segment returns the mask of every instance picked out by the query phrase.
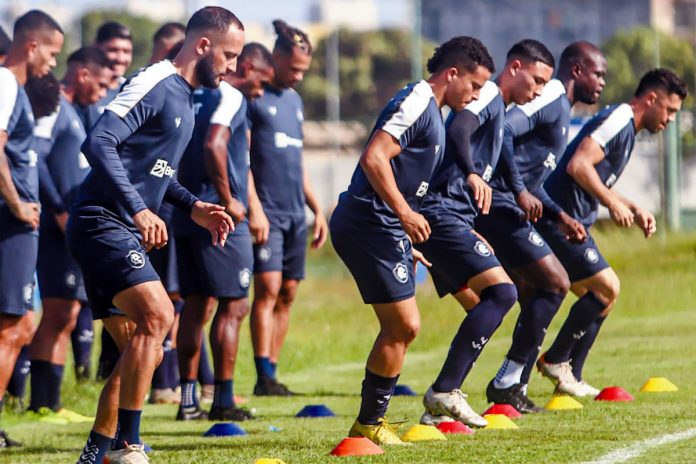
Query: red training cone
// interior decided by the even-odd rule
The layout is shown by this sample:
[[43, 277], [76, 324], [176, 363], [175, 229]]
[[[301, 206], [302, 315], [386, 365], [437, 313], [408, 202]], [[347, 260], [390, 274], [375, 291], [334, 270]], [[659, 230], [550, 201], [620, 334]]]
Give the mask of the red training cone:
[[437, 429], [446, 434], [474, 434], [473, 430], [466, 425], [458, 421], [446, 421], [448, 422], [443, 422], [437, 425]]
[[332, 456], [358, 456], [384, 454], [384, 452], [380, 447], [367, 438], [361, 437], [349, 437], [342, 440], [330, 453]]
[[611, 386], [603, 389], [595, 398], [595, 400], [612, 401], [634, 401], [634, 398], [631, 394], [621, 387], [617, 386]]
[[492, 414], [499, 414], [507, 416], [509, 418], [516, 418], [521, 417], [521, 413], [520, 413], [512, 406], [508, 404], [494, 404], [481, 415]]

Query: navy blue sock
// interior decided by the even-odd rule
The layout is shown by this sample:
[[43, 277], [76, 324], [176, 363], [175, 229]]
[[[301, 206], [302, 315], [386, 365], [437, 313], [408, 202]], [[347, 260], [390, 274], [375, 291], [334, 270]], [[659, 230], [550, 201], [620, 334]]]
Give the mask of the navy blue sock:
[[577, 380], [582, 380], [582, 372], [587, 356], [597, 337], [602, 325], [606, 319], [606, 316], [598, 316], [590, 326], [584, 336], [576, 343], [571, 352], [571, 363], [573, 373]]
[[276, 378], [277, 367], [277, 363], [275, 362], [270, 362], [272, 373], [272, 378], [276, 379], [277, 377]]
[[94, 431], [91, 431], [87, 442], [77, 462], [80, 464], [102, 464], [106, 452], [111, 449], [113, 438], [105, 436]]
[[192, 380], [181, 379], [181, 407], [189, 407], [198, 406], [198, 401], [196, 395], [196, 380]]
[[547, 329], [566, 295], [548, 292], [543, 290], [536, 290], [534, 294], [530, 300], [521, 305], [521, 309], [513, 336], [512, 343], [507, 355], [507, 358], [520, 363], [526, 363], [533, 353], [537, 352], [539, 346], [542, 345]]
[[47, 395], [48, 407], [57, 412], [62, 407], [61, 402], [61, 391], [64, 369], [63, 365], [49, 363], [48, 373], [49, 372]]
[[449, 392], [460, 387], [487, 342], [498, 327], [505, 316], [517, 299], [517, 292], [515, 286], [511, 284], [496, 284], [481, 291], [480, 302], [473, 308], [469, 312], [461, 324], [459, 329], [452, 342], [445, 362], [439, 374], [432, 387], [435, 392]]
[[140, 424], [142, 412], [141, 410], [129, 410], [118, 408], [118, 425], [119, 427], [116, 439], [114, 440], [115, 449], [123, 449], [132, 444], [140, 444]]
[[180, 385], [180, 378], [178, 362], [178, 352], [176, 348], [173, 348], [170, 352], [166, 354], [165, 363], [166, 361], [167, 370], [168, 388], [174, 389]]
[[14, 367], [13, 372], [7, 387], [7, 393], [17, 398], [24, 398], [26, 391], [27, 378], [30, 372], [31, 361], [29, 359], [29, 345], [25, 345], [20, 351]]
[[383, 377], [373, 373], [367, 369], [365, 371], [365, 377], [362, 383], [361, 400], [361, 404], [358, 418], [358, 422], [365, 425], [373, 425], [377, 424], [379, 419], [385, 416], [391, 396], [398, 381], [399, 375], [392, 377]]
[[102, 329], [101, 338], [102, 346], [99, 361], [101, 370], [98, 374], [104, 379], [106, 379], [110, 376], [118, 361], [120, 354], [118, 347], [113, 339], [106, 329]]
[[229, 408], [235, 406], [233, 392], [233, 380], [231, 379], [229, 380], [215, 380], [214, 387], [214, 392], [213, 407]]
[[256, 369], [258, 382], [263, 378], [274, 378], [274, 371], [271, 363], [269, 357], [254, 357], [254, 362]]
[[88, 304], [83, 304], [78, 315], [75, 327], [71, 333], [71, 343], [73, 351], [74, 365], [80, 367], [89, 369], [91, 358], [91, 351], [94, 340], [93, 318], [91, 308]]
[[571, 357], [571, 352], [574, 346], [587, 332], [590, 326], [605, 308], [605, 304], [592, 292], [588, 292], [575, 303], [571, 308], [567, 318], [560, 330], [554, 342], [545, 355], [545, 361], [552, 364], [569, 361]]
[[524, 385], [527, 385], [535, 366], [541, 350], [541, 346], [534, 349], [534, 350], [527, 360], [525, 367], [522, 373], [520, 383]]
[[214, 375], [210, 364], [207, 345], [205, 338], [206, 337], [202, 337], [200, 356], [197, 379], [201, 385], [214, 385]]
[[172, 349], [171, 345], [172, 343], [171, 336], [171, 332], [167, 334], [167, 335], [163, 343], [163, 355], [161, 363], [155, 370], [153, 374], [152, 384], [152, 388], [157, 389], [164, 389], [169, 388], [168, 369], [167, 363], [168, 359], [168, 356]]
[[33, 360], [31, 367], [31, 390], [29, 410], [37, 412], [42, 407], [49, 407], [49, 391], [51, 372], [51, 363], [41, 360]]

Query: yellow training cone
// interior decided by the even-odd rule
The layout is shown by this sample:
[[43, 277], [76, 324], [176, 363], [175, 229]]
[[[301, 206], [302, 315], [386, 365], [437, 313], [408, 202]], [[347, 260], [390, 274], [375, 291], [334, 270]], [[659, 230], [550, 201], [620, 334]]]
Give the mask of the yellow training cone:
[[653, 378], [649, 378], [639, 391], [644, 392], [670, 392], [677, 391], [678, 387], [672, 383], [665, 377], [655, 377]]
[[547, 405], [546, 404], [545, 409], [550, 410], [569, 410], [582, 409], [584, 406], [573, 398], [567, 395], [554, 395]]
[[505, 415], [501, 414], [487, 414], [483, 416], [488, 422], [488, 425], [483, 428], [486, 429], [517, 429], [520, 427], [516, 424], [509, 418]]
[[274, 458], [261, 458], [254, 461], [254, 464], [285, 464], [283, 460]]
[[407, 430], [401, 438], [403, 441], [410, 442], [425, 441], [442, 440], [446, 440], [446, 438], [436, 427], [427, 425], [417, 424]]

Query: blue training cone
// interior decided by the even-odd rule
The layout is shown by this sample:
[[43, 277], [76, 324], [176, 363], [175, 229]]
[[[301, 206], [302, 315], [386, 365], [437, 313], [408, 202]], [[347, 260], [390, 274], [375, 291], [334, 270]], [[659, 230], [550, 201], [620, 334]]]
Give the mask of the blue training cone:
[[396, 385], [396, 386], [393, 393], [394, 396], [418, 396], [414, 390], [409, 387], [410, 386], [403, 384], [399, 384], [401, 385]]
[[319, 404], [317, 405], [308, 405], [303, 408], [296, 415], [296, 417], [303, 418], [313, 418], [330, 417], [334, 417], [335, 413], [324, 404]]
[[232, 423], [218, 423], [213, 425], [210, 429], [203, 434], [204, 437], [217, 437], [240, 436], [248, 434], [241, 427], [236, 424]]

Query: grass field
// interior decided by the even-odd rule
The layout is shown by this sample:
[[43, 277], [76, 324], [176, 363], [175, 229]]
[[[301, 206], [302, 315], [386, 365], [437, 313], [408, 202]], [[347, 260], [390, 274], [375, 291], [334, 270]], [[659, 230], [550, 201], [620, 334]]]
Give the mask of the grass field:
[[[151, 455], [152, 463], [251, 463], [262, 457], [282, 458], [286, 463], [356, 462], [363, 463], [574, 463], [588, 461], [643, 440], [696, 427], [696, 234], [659, 236], [646, 242], [636, 230], [596, 232], [599, 245], [622, 279], [622, 294], [587, 364], [585, 377], [596, 386], [621, 385], [637, 397], [633, 403], [610, 404], [584, 400], [584, 410], [524, 417], [518, 420], [519, 430], [482, 430], [472, 435], [451, 437], [445, 442], [431, 442], [400, 449], [391, 448], [382, 456], [359, 458], [333, 458], [327, 454], [345, 436], [357, 413], [364, 362], [378, 327], [371, 310], [361, 304], [355, 285], [330, 250], [311, 252], [307, 281], [301, 286], [281, 365], [280, 380], [308, 396], [285, 399], [252, 399], [246, 406], [255, 408], [259, 419], [241, 424], [249, 434], [245, 437], [213, 439], [200, 436], [211, 424], [174, 422], [175, 407], [149, 405], [145, 410], [142, 437], [155, 450]], [[422, 330], [410, 351], [400, 380], [422, 394], [434, 378], [464, 313], [451, 298], [439, 300], [429, 282], [419, 287], [418, 298], [422, 314]], [[0, 451], [1, 463], [74, 463], [91, 425], [52, 426], [24, 421], [21, 416], [5, 414], [2, 421], [13, 437], [26, 443], [24, 449]], [[513, 309], [482, 355], [462, 389], [469, 393], [472, 406], [481, 411], [487, 407], [484, 387], [495, 373], [510, 343], [510, 334], [519, 310]], [[648, 449], [631, 463], [696, 463], [696, 437]], [[76, 386], [68, 365], [63, 403], [80, 413], [93, 413], [100, 385], [96, 383]], [[236, 394], [249, 397], [255, 379], [249, 334], [245, 326], [235, 382]], [[389, 418], [416, 423], [422, 412], [419, 398], [396, 397], [391, 404]], [[646, 378], [663, 375], [680, 387], [679, 392], [659, 394], [637, 393]], [[325, 403], [338, 415], [328, 419], [297, 419], [293, 416], [305, 404]], [[543, 405], [553, 390], [547, 380], [533, 376], [529, 395]], [[549, 331], [549, 339], [555, 334], [568, 309], [571, 296]]]

